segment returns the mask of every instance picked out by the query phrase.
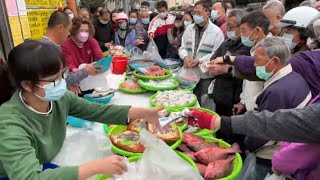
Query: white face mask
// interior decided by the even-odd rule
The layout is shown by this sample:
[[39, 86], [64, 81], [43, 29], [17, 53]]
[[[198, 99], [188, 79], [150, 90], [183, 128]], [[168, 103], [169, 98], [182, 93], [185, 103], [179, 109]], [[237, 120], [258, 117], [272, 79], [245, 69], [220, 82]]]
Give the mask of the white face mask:
[[67, 15], [70, 16], [68, 17], [72, 20], [74, 18], [74, 14], [72, 13]]
[[186, 27], [192, 24], [192, 21], [184, 21], [184, 26]]

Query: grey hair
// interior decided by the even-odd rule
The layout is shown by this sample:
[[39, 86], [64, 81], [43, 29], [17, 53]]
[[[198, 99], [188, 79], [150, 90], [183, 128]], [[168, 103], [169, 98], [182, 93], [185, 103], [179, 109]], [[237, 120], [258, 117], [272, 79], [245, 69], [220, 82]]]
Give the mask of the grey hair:
[[241, 19], [249, 13], [247, 11], [243, 9], [236, 8], [231, 10], [230, 10], [227, 15], [227, 17], [236, 17], [236, 21], [237, 25], [240, 25], [241, 23]]
[[256, 48], [261, 47], [265, 50], [265, 53], [267, 57], [271, 59], [272, 58], [277, 57], [280, 59], [280, 63], [284, 65], [286, 65], [289, 63], [289, 59], [291, 55], [289, 47], [286, 44], [281, 38], [277, 37], [269, 37], [261, 41], [257, 44]]
[[277, 0], [270, 0], [272, 1], [268, 1], [266, 5], [262, 8], [264, 9], [262, 10], [271, 9], [274, 11], [279, 12], [281, 16], [284, 16], [286, 13], [285, 7], [284, 7], [283, 3]]

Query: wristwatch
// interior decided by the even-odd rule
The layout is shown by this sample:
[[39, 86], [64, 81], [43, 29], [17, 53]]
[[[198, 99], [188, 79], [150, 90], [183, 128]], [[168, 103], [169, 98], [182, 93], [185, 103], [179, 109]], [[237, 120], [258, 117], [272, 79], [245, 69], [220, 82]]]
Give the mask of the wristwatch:
[[223, 63], [226, 64], [231, 64], [232, 63], [229, 55], [224, 55], [223, 58]]

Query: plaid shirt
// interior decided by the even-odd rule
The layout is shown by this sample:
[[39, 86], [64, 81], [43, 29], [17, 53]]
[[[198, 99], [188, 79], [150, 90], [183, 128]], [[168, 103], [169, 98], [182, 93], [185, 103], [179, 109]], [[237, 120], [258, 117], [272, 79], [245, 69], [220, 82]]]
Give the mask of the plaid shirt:
[[197, 52], [200, 42], [202, 38], [203, 34], [205, 31], [208, 25], [208, 22], [207, 25], [203, 27], [201, 31], [200, 30], [198, 25], [196, 25], [194, 26], [195, 30], [195, 40], [194, 49], [193, 60], [196, 56]]

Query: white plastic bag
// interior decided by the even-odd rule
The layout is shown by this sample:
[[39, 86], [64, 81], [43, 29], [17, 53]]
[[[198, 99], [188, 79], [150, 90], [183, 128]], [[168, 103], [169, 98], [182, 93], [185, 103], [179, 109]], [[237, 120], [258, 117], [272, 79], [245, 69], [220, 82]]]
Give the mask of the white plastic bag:
[[180, 83], [180, 84], [188, 86], [195, 84], [196, 84], [200, 81], [200, 77], [195, 71], [195, 69], [187, 69], [183, 67], [182, 67], [177, 74], [176, 77]]
[[[89, 75], [88, 77], [83, 80], [79, 82], [80, 88], [83, 91], [85, 91], [97, 88], [98, 87], [110, 88], [108, 87], [108, 83], [106, 77], [110, 72], [111, 71], [107, 71], [102, 73], [92, 76], [94, 75]], [[86, 64], [81, 64], [79, 67], [79, 69], [85, 68]]]
[[157, 62], [163, 62], [163, 60], [159, 53], [158, 47], [157, 46], [153, 39], [152, 38], [149, 42], [148, 46], [146, 51], [143, 52], [143, 57], [144, 59], [148, 59], [153, 60]]
[[132, 58], [130, 59], [134, 60], [139, 59], [143, 59], [144, 58], [143, 55], [143, 51], [140, 49], [136, 47], [131, 50]]
[[189, 164], [180, 157], [165, 143], [157, 138], [149, 132], [147, 130], [143, 129], [140, 134], [140, 141], [146, 148], [141, 158], [137, 163], [133, 169], [130, 164], [129, 171], [121, 176], [117, 176], [113, 179], [118, 180], [171, 180], [171, 179], [178, 180], [202, 180], [203, 178]]
[[264, 180], [286, 180], [286, 176], [285, 175], [281, 175], [279, 176], [275, 174], [270, 175], [269, 173]]
[[255, 172], [256, 164], [256, 159], [255, 155], [251, 153], [247, 156], [240, 174], [237, 176], [236, 180], [257, 180], [256, 177], [256, 170]]
[[111, 147], [111, 143], [108, 139], [103, 132], [94, 131], [90, 130], [82, 130], [66, 138], [60, 151], [56, 157], [50, 163], [56, 164], [62, 167], [65, 166], [77, 166], [90, 161], [102, 158], [108, 156], [112, 155]]

